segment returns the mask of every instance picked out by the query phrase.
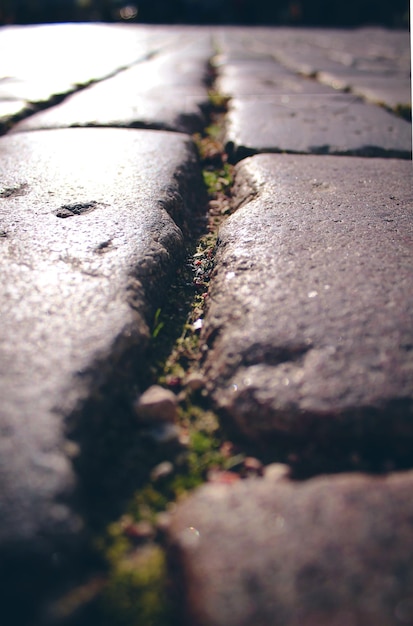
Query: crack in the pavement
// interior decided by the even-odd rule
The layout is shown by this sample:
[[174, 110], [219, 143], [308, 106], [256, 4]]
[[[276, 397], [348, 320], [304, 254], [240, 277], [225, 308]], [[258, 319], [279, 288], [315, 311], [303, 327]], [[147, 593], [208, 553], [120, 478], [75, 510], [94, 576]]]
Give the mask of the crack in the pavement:
[[[169, 448], [162, 443], [165, 434], [151, 432], [147, 441], [154, 451], [153, 463], [159, 463], [152, 470], [146, 483], [138, 484], [135, 477], [135, 493], [122, 515], [105, 530], [98, 532], [98, 543], [107, 568], [103, 590], [97, 585], [97, 599], [93, 597], [91, 602], [101, 626], [117, 624], [118, 619], [130, 623], [136, 618], [142, 626], [178, 626], [179, 622], [173, 565], [168, 562], [168, 551], [164, 543], [165, 516], [168, 507], [204, 481], [232, 482], [251, 475], [261, 475], [262, 463], [256, 458], [252, 464], [249, 454], [229, 439], [212, 408], [212, 401], [206, 390], [201, 368], [206, 348], [201, 339], [201, 331], [208, 302], [209, 281], [214, 268], [214, 257], [218, 227], [234, 209], [231, 205], [232, 172], [221, 140], [223, 123], [228, 99], [213, 91], [214, 82], [210, 80], [211, 104], [207, 129], [194, 136], [203, 170], [204, 181], [209, 193], [208, 216], [195, 222], [187, 235], [187, 256], [172, 285], [163, 308], [156, 311], [152, 328], [150, 372], [145, 384], [148, 388], [154, 384], [173, 391], [178, 403], [178, 447]], [[147, 593], [156, 593], [157, 606], [147, 606]], [[172, 585], [171, 593], [165, 595], [167, 586]], [[91, 619], [86, 606], [86, 622]], [[153, 573], [151, 580], [146, 574], [149, 570]], [[127, 597], [128, 608], [121, 602]], [[66, 602], [64, 597], [57, 609]]]

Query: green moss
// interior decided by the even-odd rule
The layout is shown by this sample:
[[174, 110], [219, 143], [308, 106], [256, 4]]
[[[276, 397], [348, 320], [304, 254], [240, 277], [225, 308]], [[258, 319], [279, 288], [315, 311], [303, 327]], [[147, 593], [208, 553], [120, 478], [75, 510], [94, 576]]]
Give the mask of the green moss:
[[210, 196], [220, 193], [228, 194], [233, 182], [232, 173], [232, 167], [229, 163], [224, 163], [222, 168], [216, 169], [203, 169], [203, 175], [204, 181]]
[[151, 483], [148, 483], [145, 487], [137, 492], [132, 499], [128, 508], [128, 511], [136, 521], [146, 520], [152, 523], [155, 522], [157, 514], [165, 510], [170, 499], [171, 494], [165, 485], [156, 487]]
[[101, 599], [101, 606], [103, 618], [100, 626], [170, 626], [170, 609], [167, 594], [167, 572], [164, 552], [158, 545], [150, 544], [122, 559], [112, 569], [110, 577]]
[[218, 92], [214, 90], [210, 90], [208, 94], [210, 103], [214, 109], [214, 112], [226, 111], [227, 109], [230, 98], [228, 95]]

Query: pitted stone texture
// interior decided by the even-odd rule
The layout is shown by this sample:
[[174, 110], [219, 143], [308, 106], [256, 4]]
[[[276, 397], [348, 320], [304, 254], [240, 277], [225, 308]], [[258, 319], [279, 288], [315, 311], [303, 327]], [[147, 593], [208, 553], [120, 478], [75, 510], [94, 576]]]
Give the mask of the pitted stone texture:
[[[0, 341], [0, 554], [34, 556], [48, 563], [55, 551], [63, 555], [69, 541], [79, 533], [80, 523], [72, 502], [76, 489], [73, 470], [66, 451], [67, 418], [73, 414], [80, 421], [86, 401], [107, 402], [107, 396], [126, 381], [137, 383], [137, 372], [144, 370], [145, 354], [153, 312], [165, 292], [183, 250], [184, 238], [180, 227], [201, 204], [201, 182], [194, 145], [181, 134], [146, 131], [77, 129], [37, 132], [3, 137], [0, 141], [2, 184], [0, 191], [0, 258], [2, 282]], [[105, 391], [105, 384], [110, 378], [112, 387]]]
[[62, 103], [46, 111], [42, 111], [20, 123], [15, 129], [17, 131], [38, 129], [86, 126], [144, 127], [191, 133], [201, 131], [206, 123], [205, 113], [209, 105], [206, 83], [208, 71], [208, 61], [213, 52], [210, 35], [200, 32], [195, 35], [189, 31], [183, 31], [181, 43], [172, 47], [168, 52], [158, 54], [109, 79], [71, 96]]
[[231, 486], [205, 486], [176, 509], [169, 531], [170, 551], [182, 578], [185, 624], [201, 626], [399, 626], [413, 623], [413, 566], [411, 556], [413, 548], [413, 506], [412, 502], [413, 474], [407, 472], [379, 477], [357, 474], [316, 478], [305, 482], [275, 481], [272, 477], [240, 481]]
[[227, 126], [225, 136], [227, 148], [231, 158], [236, 161], [249, 155], [262, 152], [278, 152], [401, 157], [406, 158], [411, 155], [411, 125], [405, 120], [399, 118], [379, 107], [363, 103], [360, 99], [346, 94], [316, 95], [292, 94], [277, 96], [271, 96], [252, 99], [238, 98], [231, 101], [227, 117]]
[[257, 155], [237, 164], [233, 202], [243, 204], [220, 228], [216, 260], [216, 273], [212, 280], [210, 302], [202, 335], [210, 348], [206, 361], [206, 377], [216, 405], [245, 436], [265, 444], [271, 435], [297, 437], [306, 445], [323, 444], [332, 452], [337, 442], [342, 448], [380, 445], [397, 455], [400, 446], [408, 456], [413, 440], [413, 347], [412, 198], [412, 168], [410, 162], [391, 160], [281, 155]]

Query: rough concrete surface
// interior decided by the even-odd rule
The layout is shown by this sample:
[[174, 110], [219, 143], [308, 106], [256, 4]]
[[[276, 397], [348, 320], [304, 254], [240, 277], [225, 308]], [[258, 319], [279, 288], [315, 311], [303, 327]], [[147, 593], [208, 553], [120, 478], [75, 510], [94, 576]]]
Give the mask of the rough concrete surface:
[[221, 226], [204, 336], [209, 346], [206, 362], [206, 372], [215, 403], [246, 436], [264, 440], [272, 433], [303, 436], [307, 442], [326, 441], [366, 438], [372, 446], [377, 438], [396, 437], [410, 449], [413, 433], [413, 334], [412, 218], [412, 171], [410, 161], [282, 155], [258, 155], [245, 160], [237, 166], [234, 190], [234, 203], [243, 205]]
[[183, 603], [183, 623], [193, 626], [377, 626], [401, 626], [413, 622], [413, 567], [412, 563], [413, 537], [412, 472], [386, 476], [371, 476], [360, 474], [321, 477], [302, 482], [266, 478], [241, 481], [230, 486], [218, 485], [204, 487], [180, 506], [173, 516], [169, 533], [170, 553], [186, 591]]
[[164, 295], [183, 250], [185, 222], [192, 211], [199, 210], [201, 189], [197, 159], [192, 143], [182, 135], [148, 131], [77, 129], [37, 132], [3, 137], [0, 141], [1, 179], [0, 208], [2, 297], [0, 303], [0, 394], [2, 399], [0, 426], [0, 553], [38, 554], [46, 562], [80, 531], [81, 524], [72, 502], [76, 490], [75, 479], [66, 448], [65, 435], [70, 415], [82, 419], [82, 406], [96, 394], [112, 393], [100, 390], [108, 379], [137, 384], [136, 371], [143, 368], [152, 314]]

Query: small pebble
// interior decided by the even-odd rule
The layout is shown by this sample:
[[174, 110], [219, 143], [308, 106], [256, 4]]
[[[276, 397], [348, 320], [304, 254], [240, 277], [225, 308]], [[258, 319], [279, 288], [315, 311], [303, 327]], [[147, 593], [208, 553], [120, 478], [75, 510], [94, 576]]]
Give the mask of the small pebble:
[[186, 385], [189, 389], [194, 391], [197, 390], [201, 389], [204, 385], [205, 384], [204, 377], [199, 373], [193, 372], [187, 377], [186, 381]]
[[288, 465], [280, 463], [273, 463], [265, 466], [264, 471], [265, 477], [276, 481], [281, 480], [288, 478], [289, 472], [290, 474], [290, 469]]
[[150, 477], [153, 482], [156, 482], [162, 479], [167, 477], [174, 472], [174, 468], [173, 464], [169, 461], [164, 461], [153, 468], [150, 474]]
[[261, 461], [253, 457], [246, 457], [243, 463], [243, 475], [247, 477], [252, 476], [263, 476], [264, 472], [263, 465]]
[[158, 385], [153, 385], [146, 390], [134, 403], [134, 410], [137, 416], [141, 421], [148, 422], [154, 421], [159, 422], [176, 422], [178, 411], [178, 401], [176, 396], [173, 392]]

